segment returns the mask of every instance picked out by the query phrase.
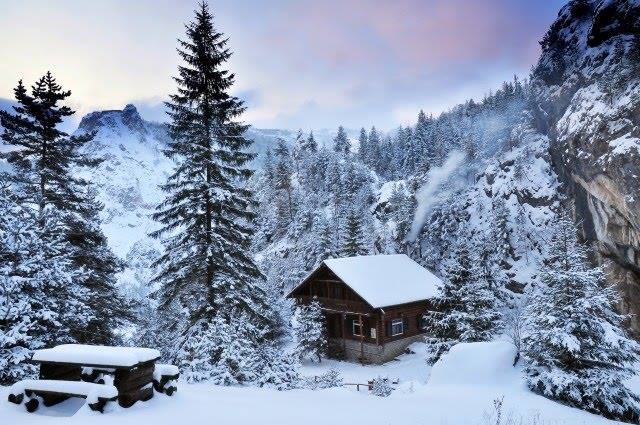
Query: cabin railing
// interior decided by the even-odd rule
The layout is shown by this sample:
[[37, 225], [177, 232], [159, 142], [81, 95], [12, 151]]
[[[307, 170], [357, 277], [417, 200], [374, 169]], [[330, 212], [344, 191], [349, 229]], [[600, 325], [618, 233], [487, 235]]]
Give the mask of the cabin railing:
[[[321, 304], [325, 309], [348, 314], [361, 314], [365, 315], [371, 312], [371, 308], [364, 303], [356, 301], [343, 300], [326, 297], [316, 297]], [[314, 297], [310, 296], [301, 296], [297, 298], [302, 302], [306, 303], [310, 302]]]

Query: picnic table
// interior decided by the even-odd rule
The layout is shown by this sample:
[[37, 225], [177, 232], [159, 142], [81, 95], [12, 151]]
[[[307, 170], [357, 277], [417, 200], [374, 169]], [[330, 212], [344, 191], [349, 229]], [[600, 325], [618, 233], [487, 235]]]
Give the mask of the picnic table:
[[29, 413], [37, 410], [41, 402], [46, 406], [52, 406], [73, 397], [84, 398], [91, 409], [102, 412], [107, 404], [117, 400], [121, 407], [128, 408], [138, 401], [146, 401], [152, 398], [155, 391], [171, 396], [177, 389], [179, 371], [176, 366], [156, 363], [160, 356], [160, 352], [154, 349], [131, 347], [117, 347], [71, 344], [65, 344], [48, 349], [36, 350], [31, 360], [40, 365], [39, 380], [28, 379], [14, 383], [9, 390], [8, 401], [17, 404], [23, 404]]

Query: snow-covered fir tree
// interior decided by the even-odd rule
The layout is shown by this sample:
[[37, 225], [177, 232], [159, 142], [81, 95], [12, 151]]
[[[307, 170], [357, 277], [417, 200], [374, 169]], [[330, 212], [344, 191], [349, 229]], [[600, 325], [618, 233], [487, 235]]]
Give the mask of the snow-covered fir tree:
[[445, 274], [440, 295], [433, 300], [435, 311], [429, 311], [424, 315], [432, 335], [426, 340], [429, 348], [428, 362], [433, 364], [455, 344], [462, 342], [474, 342], [490, 340], [497, 330], [500, 317], [495, 294], [490, 288], [488, 283], [478, 271], [477, 258], [469, 249], [469, 243], [462, 236], [457, 242], [450, 257], [445, 266]]
[[316, 359], [319, 363], [326, 353], [328, 346], [327, 336], [325, 326], [325, 322], [320, 303], [315, 296], [309, 304], [299, 306], [296, 311], [294, 329], [294, 334], [296, 345], [296, 352], [300, 358], [305, 358]]
[[115, 343], [117, 339], [113, 330], [130, 318], [128, 305], [115, 286], [115, 276], [121, 269], [121, 264], [110, 249], [100, 227], [101, 223], [98, 215], [103, 207], [95, 201], [95, 189], [89, 180], [80, 176], [79, 171], [94, 168], [101, 161], [82, 152], [81, 148], [93, 139], [94, 134], [69, 135], [59, 128], [64, 119], [76, 113], [64, 103], [71, 94], [60, 86], [51, 73], [47, 71], [28, 91], [21, 80], [13, 91], [17, 104], [12, 112], [0, 111], [0, 123], [4, 129], [2, 140], [8, 148], [2, 155], [12, 167], [3, 174], [3, 179], [11, 184], [19, 202], [36, 209], [41, 219], [52, 214], [63, 222], [57, 227], [65, 233], [58, 235], [66, 239], [72, 264], [75, 268], [84, 272], [76, 277], [86, 289], [90, 303], [94, 311], [95, 320], [79, 324], [73, 331], [77, 341], [88, 343]]
[[578, 242], [576, 228], [570, 218], [564, 216], [558, 220], [549, 243], [550, 249], [546, 262], [541, 271], [540, 285], [533, 290], [526, 308], [523, 344], [523, 353], [526, 360], [527, 383], [532, 390], [550, 398], [614, 419], [637, 422], [639, 417], [640, 401], [637, 395], [626, 387], [625, 381], [634, 374], [633, 365], [638, 362], [638, 344], [627, 336], [623, 328], [624, 317], [617, 312], [614, 305], [617, 300], [614, 288], [605, 286], [603, 270], [590, 265], [586, 248]]
[[350, 152], [350, 143], [347, 136], [346, 132], [343, 127], [339, 125], [337, 133], [333, 141], [334, 145], [334, 151], [340, 153], [346, 154]]
[[[234, 356], [265, 342], [275, 333], [273, 314], [261, 284], [263, 277], [252, 259], [250, 247], [254, 216], [252, 194], [244, 182], [253, 174], [247, 164], [254, 156], [246, 151], [251, 142], [243, 136], [247, 127], [237, 120], [244, 109], [242, 102], [228, 93], [235, 77], [223, 67], [231, 54], [223, 34], [214, 29], [212, 16], [206, 3], [200, 3], [193, 21], [186, 26], [186, 39], [179, 41], [179, 54], [185, 63], [178, 68], [177, 91], [167, 104], [171, 121], [169, 125], [172, 138], [165, 153], [178, 164], [162, 188], [168, 194], [153, 217], [163, 226], [152, 235], [161, 239], [166, 249], [156, 263], [160, 271], [154, 279], [160, 285], [158, 314], [162, 317], [164, 332], [171, 332], [175, 339], [171, 347], [164, 347], [168, 357], [181, 364], [185, 373], [191, 380], [212, 379], [222, 383], [240, 382], [251, 378], [235, 370]], [[238, 331], [232, 325], [239, 315], [258, 329], [234, 341], [229, 332]]]
[[355, 210], [351, 209], [347, 212], [344, 222], [343, 228], [341, 232], [342, 236], [340, 251], [341, 256], [348, 257], [368, 254], [368, 251], [365, 245], [361, 219], [358, 213]]

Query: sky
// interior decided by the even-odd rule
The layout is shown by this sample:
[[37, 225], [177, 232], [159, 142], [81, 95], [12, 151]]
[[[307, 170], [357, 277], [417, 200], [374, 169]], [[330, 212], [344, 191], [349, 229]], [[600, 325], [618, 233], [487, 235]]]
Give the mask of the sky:
[[[385, 130], [414, 122], [420, 108], [434, 115], [470, 98], [479, 98], [515, 75], [526, 77], [539, 54], [538, 42], [566, 0], [221, 0], [210, 0], [215, 26], [229, 37], [229, 45], [234, 54], [227, 65], [237, 78], [232, 93], [246, 101], [247, 110], [242, 120], [261, 128], [334, 128], [341, 124], [351, 128], [376, 126]], [[130, 102], [136, 105], [145, 119], [166, 120], [161, 102], [176, 89], [172, 79], [179, 63], [175, 40], [184, 36], [184, 24], [193, 18], [196, 0], [0, 0], [0, 102], [10, 97], [19, 78], [30, 84], [50, 69], [64, 87], [73, 91], [70, 103], [81, 115], [99, 109], [121, 109]]]

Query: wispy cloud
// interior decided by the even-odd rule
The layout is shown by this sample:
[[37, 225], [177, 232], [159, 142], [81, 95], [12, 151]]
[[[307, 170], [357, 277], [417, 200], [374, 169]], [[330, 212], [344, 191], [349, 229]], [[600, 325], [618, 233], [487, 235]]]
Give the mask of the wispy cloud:
[[[481, 95], [515, 73], [526, 74], [538, 54], [537, 41], [551, 22], [563, 0], [536, 2], [525, 0], [327, 0], [322, 2], [309, 0], [220, 0], [211, 2], [217, 26], [230, 37], [230, 46], [234, 53], [230, 65], [238, 78], [234, 93], [247, 101], [246, 120], [261, 126], [278, 127], [330, 127], [340, 122], [350, 127], [375, 125], [389, 128], [404, 122], [411, 108], [436, 112], [468, 97]], [[4, 39], [21, 41], [0, 43], [0, 96], [9, 97], [18, 78], [30, 82], [51, 68], [63, 84], [74, 91], [73, 99], [81, 111], [120, 107], [136, 99], [151, 105], [166, 97], [174, 89], [172, 79], [178, 62], [175, 39], [183, 36], [183, 23], [190, 19], [196, 2], [160, 0], [94, 2], [63, 0], [54, 3], [43, 0], [26, 2], [7, 2], [0, 17], [0, 34]]]

